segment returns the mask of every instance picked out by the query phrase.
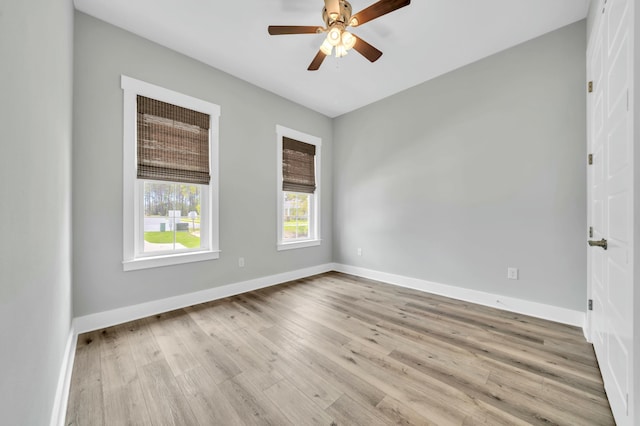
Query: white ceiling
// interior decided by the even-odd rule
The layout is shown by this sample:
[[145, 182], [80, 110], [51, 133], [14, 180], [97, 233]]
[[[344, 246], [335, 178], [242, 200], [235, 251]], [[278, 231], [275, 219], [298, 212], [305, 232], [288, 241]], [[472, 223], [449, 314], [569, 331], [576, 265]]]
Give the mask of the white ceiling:
[[[79, 10], [175, 50], [330, 117], [335, 117], [436, 77], [450, 71], [586, 17], [589, 0], [413, 0], [410, 5], [354, 29], [355, 34], [385, 53], [377, 62], [371, 63], [353, 50], [344, 58], [327, 57], [319, 71], [307, 72], [307, 67], [317, 52], [324, 34], [271, 36], [267, 32], [267, 25], [323, 25], [321, 14], [324, 0], [75, 0], [75, 6]], [[355, 14], [376, 0], [350, 0]]]

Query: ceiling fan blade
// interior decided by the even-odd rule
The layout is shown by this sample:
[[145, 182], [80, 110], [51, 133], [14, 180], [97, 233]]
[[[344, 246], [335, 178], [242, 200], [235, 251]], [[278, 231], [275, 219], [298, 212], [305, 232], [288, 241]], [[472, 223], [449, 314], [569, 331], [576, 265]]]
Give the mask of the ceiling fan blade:
[[269, 26], [268, 31], [270, 35], [277, 35], [300, 34], [315, 34], [319, 32], [322, 32], [322, 28], [317, 26]]
[[381, 57], [383, 53], [379, 50], [365, 41], [358, 37], [354, 36], [356, 38], [356, 42], [353, 48], [371, 62], [375, 62], [377, 60]]
[[340, 15], [340, 9], [339, 0], [324, 0], [325, 2], [325, 7], [327, 11], [327, 14], [334, 19], [338, 16]]
[[401, 8], [410, 4], [411, 0], [381, 0], [375, 3], [352, 16], [350, 23], [351, 26], [358, 26]]
[[311, 63], [308, 68], [309, 71], [314, 71], [319, 69], [326, 56], [320, 49], [317, 54]]

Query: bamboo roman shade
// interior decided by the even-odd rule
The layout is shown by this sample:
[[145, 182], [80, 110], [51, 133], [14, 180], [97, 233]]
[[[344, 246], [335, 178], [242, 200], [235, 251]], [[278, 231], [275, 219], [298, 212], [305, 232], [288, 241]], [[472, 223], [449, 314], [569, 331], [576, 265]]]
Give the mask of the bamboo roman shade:
[[315, 145], [310, 144], [283, 137], [283, 156], [282, 160], [283, 170], [283, 190], [286, 191], [308, 193], [314, 193], [316, 187], [315, 178], [315, 157], [316, 149]]
[[153, 99], [137, 95], [137, 178], [146, 179], [209, 185], [210, 178], [209, 161], [209, 130], [210, 116], [206, 114]]

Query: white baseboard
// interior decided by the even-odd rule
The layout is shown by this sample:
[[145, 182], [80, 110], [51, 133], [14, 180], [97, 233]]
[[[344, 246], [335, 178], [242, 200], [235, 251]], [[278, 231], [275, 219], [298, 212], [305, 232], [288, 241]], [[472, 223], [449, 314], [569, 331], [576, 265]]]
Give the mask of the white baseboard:
[[417, 290], [504, 310], [575, 326], [582, 328], [585, 326], [585, 313], [560, 307], [470, 289], [437, 283], [419, 279], [372, 270], [364, 268], [341, 264], [334, 264], [334, 270], [345, 273]]
[[231, 296], [334, 270], [340, 272], [380, 281], [394, 285], [422, 291], [495, 308], [518, 313], [584, 328], [586, 323], [586, 314], [582, 312], [536, 302], [444, 284], [342, 264], [329, 263], [312, 267], [254, 279], [186, 294], [74, 318], [73, 322], [76, 335], [88, 332], [185, 307]]
[[69, 333], [61, 367], [56, 392], [51, 418], [50, 426], [63, 426], [65, 422], [71, 378], [72, 374], [75, 356], [77, 340], [77, 334], [72, 323]]
[[295, 280], [330, 271], [334, 269], [334, 265], [330, 263], [254, 279], [204, 290], [196, 292], [153, 301], [74, 318], [74, 326], [77, 334], [88, 332], [170, 311], [259, 289]]
[[67, 343], [51, 418], [51, 426], [63, 426], [66, 414], [69, 390], [76, 348], [78, 334], [101, 329], [157, 314], [235, 295], [331, 271], [336, 271], [379, 281], [398, 286], [417, 290], [504, 310], [523, 314], [584, 328], [586, 324], [586, 313], [563, 308], [454, 286], [337, 263], [328, 263], [312, 267], [254, 279], [140, 304], [74, 318]]

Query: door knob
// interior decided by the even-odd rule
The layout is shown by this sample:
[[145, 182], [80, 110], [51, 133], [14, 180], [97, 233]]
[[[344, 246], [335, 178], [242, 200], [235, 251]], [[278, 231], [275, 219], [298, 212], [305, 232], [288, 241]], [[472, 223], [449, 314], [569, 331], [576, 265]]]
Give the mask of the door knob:
[[599, 240], [601, 241], [589, 240], [588, 243], [591, 246], [593, 246], [601, 247], [605, 250], [607, 250], [607, 240], [603, 238], [603, 239]]

